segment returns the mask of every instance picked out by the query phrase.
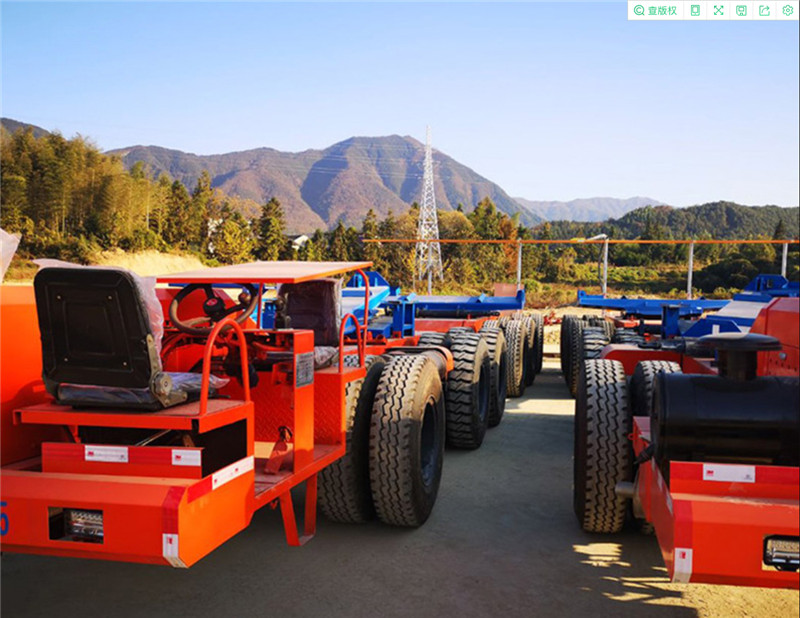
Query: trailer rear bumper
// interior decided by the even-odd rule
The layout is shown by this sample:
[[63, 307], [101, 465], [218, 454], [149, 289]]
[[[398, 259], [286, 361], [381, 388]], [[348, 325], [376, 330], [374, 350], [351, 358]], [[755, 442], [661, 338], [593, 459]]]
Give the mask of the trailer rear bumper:
[[797, 572], [780, 571], [763, 563], [764, 546], [766, 539], [776, 536], [797, 538], [800, 513], [797, 502], [770, 500], [740, 500], [729, 498], [678, 494], [673, 496], [672, 535], [673, 543], [664, 542], [659, 538], [665, 563], [672, 580], [676, 582], [688, 582], [784, 588], [799, 588], [800, 579]]
[[[669, 577], [675, 582], [705, 583], [800, 589], [800, 573], [783, 571], [764, 563], [765, 542], [771, 537], [797, 539], [800, 534], [800, 469], [794, 467], [683, 462], [669, 462], [669, 484], [653, 458], [639, 467], [635, 498], [647, 520], [653, 523]], [[634, 417], [634, 448], [638, 456], [649, 443], [649, 418]]]
[[[254, 459], [250, 455], [201, 479], [163, 478], [93, 474], [55, 473], [4, 468], [1, 475], [3, 524], [0, 545], [3, 551], [171, 565], [175, 567], [189, 567], [248, 525], [253, 513]], [[74, 540], [65, 532], [64, 509], [68, 512], [81, 511], [101, 514], [102, 537]]]

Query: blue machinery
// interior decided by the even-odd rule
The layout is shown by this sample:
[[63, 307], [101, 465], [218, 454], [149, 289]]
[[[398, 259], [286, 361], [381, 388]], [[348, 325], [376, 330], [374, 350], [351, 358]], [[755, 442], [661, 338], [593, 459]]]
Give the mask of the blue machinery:
[[708, 311], [716, 311], [721, 309], [731, 301], [727, 300], [707, 300], [702, 298], [695, 300], [650, 299], [628, 298], [624, 296], [620, 298], [607, 298], [601, 295], [591, 295], [581, 290], [577, 292], [578, 306], [621, 311], [624, 317], [646, 319], [655, 319], [661, 317], [663, 307], [669, 306], [676, 307], [681, 317], [687, 318], [699, 316]]
[[[711, 300], [702, 298], [690, 300], [629, 298], [607, 298], [602, 295], [591, 295], [579, 289], [576, 302], [579, 307], [596, 308], [619, 311], [624, 317], [645, 320], [660, 320], [662, 337], [686, 336], [694, 337], [721, 332], [747, 332], [762, 307], [776, 297], [797, 297], [800, 293], [800, 282], [791, 282], [781, 275], [758, 275], [739, 293], [734, 295], [733, 299]], [[366, 271], [371, 292], [367, 310], [371, 318], [368, 329], [374, 337], [389, 337], [396, 333], [400, 336], [412, 336], [415, 332], [415, 317], [463, 318], [496, 315], [501, 311], [520, 310], [526, 305], [524, 288], [511, 297], [477, 296], [420, 296], [413, 293], [402, 295], [399, 287], [390, 285], [378, 272]], [[364, 281], [360, 274], [355, 274], [346, 284], [342, 291], [342, 313], [352, 313], [360, 322], [364, 315]], [[261, 310], [261, 323], [264, 328], [273, 328], [275, 307], [271, 300], [265, 300]], [[388, 315], [378, 316], [379, 309], [384, 309]], [[348, 323], [348, 333], [354, 329], [353, 323]], [[714, 312], [699, 320], [706, 312]]]
[[[616, 310], [620, 311], [626, 318], [661, 320], [660, 330], [662, 337], [698, 337], [708, 334], [726, 332], [747, 332], [761, 308], [776, 297], [797, 297], [800, 293], [800, 283], [788, 281], [785, 277], [778, 275], [757, 275], [744, 289], [741, 293], [735, 294], [731, 300], [709, 300], [702, 298], [693, 300], [654, 299], [606, 298], [601, 295], [591, 295], [578, 290], [578, 306]], [[695, 320], [710, 311], [717, 312]]]
[[[375, 316], [379, 309], [386, 309], [390, 316], [377, 317], [370, 321], [368, 329], [372, 335], [388, 337], [395, 333], [399, 333], [403, 336], [413, 335], [415, 317], [439, 317], [460, 318], [496, 315], [502, 311], [521, 310], [525, 303], [525, 292], [521, 289], [512, 297], [496, 297], [483, 294], [474, 297], [462, 296], [421, 296], [414, 293], [403, 295], [399, 287], [391, 286], [378, 272], [366, 271], [370, 289], [370, 299], [369, 306], [370, 316]], [[358, 318], [363, 317], [364, 281], [360, 274], [356, 274], [347, 283], [343, 291], [343, 311], [352, 313]]]

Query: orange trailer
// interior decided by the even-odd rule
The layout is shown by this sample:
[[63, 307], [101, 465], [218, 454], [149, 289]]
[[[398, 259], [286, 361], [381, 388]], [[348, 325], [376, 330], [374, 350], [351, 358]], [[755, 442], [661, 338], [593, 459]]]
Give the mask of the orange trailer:
[[[318, 489], [325, 490], [328, 503], [365, 498], [383, 522], [418, 527], [428, 518], [438, 491], [444, 444], [444, 403], [442, 384], [454, 363], [448, 349], [417, 347], [415, 336], [370, 345], [372, 355], [398, 348], [377, 378], [376, 411], [367, 435], [351, 436], [355, 403], [366, 373], [365, 323], [337, 314], [335, 277], [369, 267], [367, 262], [334, 263], [260, 262], [159, 277], [159, 283], [185, 287], [158, 287], [157, 296], [166, 318], [160, 343], [138, 280], [117, 269], [69, 268], [41, 269], [33, 288], [4, 286], [0, 297], [2, 426], [0, 545], [5, 551], [190, 566], [247, 526], [259, 507], [280, 508], [289, 545], [302, 545], [315, 534]], [[285, 291], [277, 304], [281, 323], [273, 330], [260, 329], [250, 318], [271, 285]], [[336, 483], [319, 488], [319, 475], [335, 464], [357, 474], [351, 487]], [[304, 520], [299, 529], [290, 491], [303, 483], [306, 493]], [[236, 301], [219, 286], [242, 286]], [[346, 337], [344, 324], [355, 321], [353, 334]]]
[[574, 505], [579, 522], [586, 532], [618, 533], [629, 519], [655, 531], [668, 574], [672, 581], [800, 589], [800, 385], [798, 355], [800, 348], [800, 304], [797, 298], [777, 298], [761, 311], [749, 334], [727, 333], [703, 336], [696, 343], [708, 353], [700, 356], [620, 344], [605, 346], [597, 358], [584, 360], [578, 381], [575, 422]]

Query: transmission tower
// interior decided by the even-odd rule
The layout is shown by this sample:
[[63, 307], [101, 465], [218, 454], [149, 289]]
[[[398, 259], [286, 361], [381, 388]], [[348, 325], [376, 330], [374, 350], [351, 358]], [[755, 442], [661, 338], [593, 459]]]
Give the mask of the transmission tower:
[[416, 261], [419, 278], [423, 280], [427, 275], [428, 283], [428, 294], [432, 294], [432, 279], [434, 275], [442, 279], [442, 267], [437, 214], [434, 189], [434, 182], [430, 127], [427, 127], [422, 198], [419, 215], [418, 232], [418, 242], [416, 246]]

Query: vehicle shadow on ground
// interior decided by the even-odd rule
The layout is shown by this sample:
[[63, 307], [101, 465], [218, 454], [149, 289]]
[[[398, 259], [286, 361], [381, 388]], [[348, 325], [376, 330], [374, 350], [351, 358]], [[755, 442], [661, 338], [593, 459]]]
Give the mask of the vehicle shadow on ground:
[[586, 615], [590, 609], [597, 616], [698, 616], [696, 609], [686, 606], [682, 588], [669, 582], [655, 537], [642, 534], [633, 525], [618, 535], [591, 534], [582, 532], [572, 509], [572, 446], [574, 422], [574, 405], [556, 361], [550, 361], [523, 399], [508, 400], [504, 421], [498, 437], [487, 442], [487, 451], [497, 448], [515, 453], [516, 466], [508, 469], [507, 483], [516, 485], [515, 497], [506, 497], [505, 501], [518, 500], [520, 508], [532, 510], [531, 523], [536, 523], [528, 540], [517, 547], [534, 559], [537, 553], [549, 561], [554, 571], [563, 573], [564, 583], [557, 584], [564, 601], [553, 600], [549, 608], [554, 611], [560, 604], [564, 615]]
[[630, 530], [613, 536], [583, 534], [586, 541], [573, 543], [571, 547], [574, 557], [582, 567], [578, 590], [591, 596], [598, 609], [602, 608], [600, 615], [697, 616], [698, 612], [692, 608], [684, 606], [684, 596], [680, 586], [672, 584], [667, 577], [655, 537], [642, 535], [639, 531]]

